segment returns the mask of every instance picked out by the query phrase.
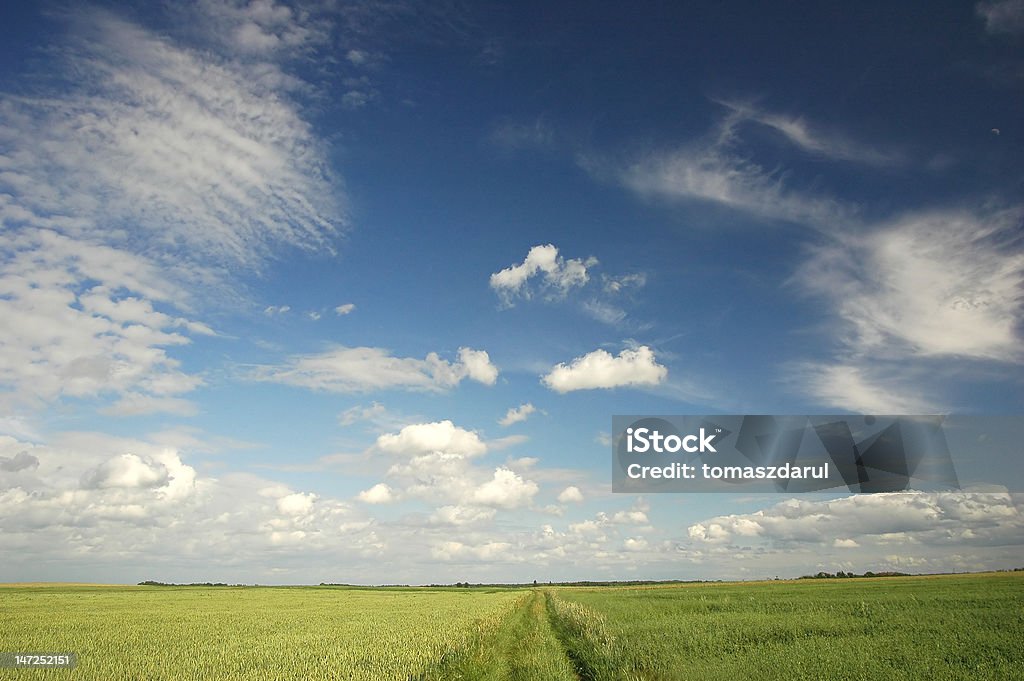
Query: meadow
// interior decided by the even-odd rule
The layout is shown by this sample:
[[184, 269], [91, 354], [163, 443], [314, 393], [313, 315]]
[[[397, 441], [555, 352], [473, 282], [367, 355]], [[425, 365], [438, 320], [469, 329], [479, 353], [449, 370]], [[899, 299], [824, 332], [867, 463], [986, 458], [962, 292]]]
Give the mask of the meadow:
[[705, 679], [1024, 679], [1024, 573], [973, 575], [608, 587], [475, 588], [205, 587], [0, 586], [0, 652], [21, 651], [77, 652], [80, 666], [73, 670], [0, 669], [0, 679], [55, 678], [82, 679], [355, 679], [431, 681], [482, 680], [619, 681]]

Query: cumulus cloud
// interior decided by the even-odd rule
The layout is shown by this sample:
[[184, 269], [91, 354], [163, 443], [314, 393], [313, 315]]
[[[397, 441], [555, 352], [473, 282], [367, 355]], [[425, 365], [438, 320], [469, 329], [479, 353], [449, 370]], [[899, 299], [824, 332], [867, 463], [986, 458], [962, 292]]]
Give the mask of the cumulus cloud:
[[528, 506], [539, 490], [538, 485], [510, 467], [500, 466], [492, 469], [475, 461], [488, 451], [488, 446], [477, 433], [457, 426], [450, 420], [407, 425], [398, 432], [385, 434], [378, 437], [373, 450], [391, 455], [398, 460], [387, 471], [388, 488], [391, 495], [437, 503], [451, 508], [434, 516], [435, 520], [451, 523], [460, 518], [478, 521], [494, 515], [479, 509], [510, 509]]
[[561, 363], [557, 365], [546, 375], [542, 377], [542, 382], [551, 389], [561, 393], [578, 390], [627, 386], [656, 385], [662, 382], [668, 374], [667, 368], [657, 363], [653, 352], [648, 346], [641, 346], [635, 349], [624, 349], [615, 357], [602, 348], [576, 358], [568, 365]]
[[112, 458], [84, 474], [82, 480], [83, 487], [99, 489], [117, 487], [131, 488], [146, 487], [162, 487], [168, 482], [168, 471], [160, 464], [149, 460], [145, 460], [134, 454], [127, 453]]
[[[504, 304], [511, 306], [516, 298], [530, 299], [538, 290], [550, 297], [561, 297], [574, 288], [581, 287], [589, 281], [588, 268], [598, 264], [595, 258], [567, 260], [559, 255], [558, 248], [551, 244], [532, 246], [523, 262], [494, 273], [490, 276], [490, 286], [499, 296]], [[539, 284], [531, 286], [530, 282], [540, 276]]]
[[560, 492], [557, 498], [558, 502], [565, 504], [568, 503], [581, 503], [585, 500], [582, 493], [577, 486], [569, 486]]
[[186, 297], [146, 258], [90, 241], [68, 237], [49, 230], [24, 230], [0, 234], [0, 315], [5, 321], [5, 333], [0, 336], [0, 391], [0, 401], [39, 405], [63, 397], [93, 397], [103, 395], [120, 395], [123, 401], [112, 407], [113, 413], [188, 412], [192, 407], [173, 396], [193, 390], [203, 380], [180, 371], [179, 362], [168, 355], [166, 348], [190, 343], [190, 338], [182, 332], [201, 335], [213, 334], [204, 324], [159, 311], [157, 305], [171, 306]]
[[528, 417], [537, 410], [531, 403], [525, 403], [517, 407], [509, 408], [505, 415], [498, 423], [503, 426], [509, 426], [513, 424], [525, 421]]
[[398, 433], [380, 435], [376, 442], [376, 448], [381, 451], [397, 455], [412, 456], [437, 452], [444, 452], [461, 457], [473, 457], [486, 453], [487, 447], [475, 431], [469, 431], [457, 426], [450, 419], [437, 422], [414, 424], [403, 427]]
[[336, 306], [334, 309], [335, 313], [340, 316], [347, 315], [351, 313], [356, 310], [356, 305], [352, 303], [346, 303]]
[[302, 550], [303, 562], [317, 555], [331, 554], [355, 557], [380, 553], [381, 544], [366, 520], [357, 516], [347, 504], [248, 474], [228, 472], [212, 478], [185, 462], [176, 449], [143, 441], [90, 433], [67, 433], [46, 444], [28, 444], [0, 435], [0, 461], [32, 459], [35, 463], [0, 472], [0, 529], [13, 553], [0, 569], [5, 579], [30, 579], [41, 561], [54, 560], [84, 569], [97, 565], [108, 574], [113, 560], [132, 572], [118, 573], [120, 579], [143, 570], [164, 574], [169, 560], [196, 580], [226, 564], [236, 571], [241, 561], [251, 566], [272, 564]]
[[531, 481], [525, 480], [517, 473], [507, 468], [499, 467], [494, 472], [492, 479], [482, 484], [474, 491], [472, 500], [478, 504], [503, 508], [514, 508], [526, 505], [539, 490], [537, 484]]
[[27, 452], [19, 452], [13, 456], [8, 457], [4, 456], [0, 456], [0, 471], [12, 472], [16, 472], [28, 469], [37, 468], [39, 464], [39, 459]]
[[949, 546], [960, 544], [991, 546], [1024, 543], [1024, 517], [1009, 494], [960, 492], [924, 493], [910, 492], [889, 494], [855, 495], [831, 501], [790, 499], [756, 513], [721, 516], [691, 525], [687, 530], [691, 539], [711, 543], [731, 543], [757, 540], [825, 544], [843, 548], [890, 543], [912, 542], [921, 544]]
[[394, 500], [394, 495], [390, 487], [384, 483], [378, 483], [372, 487], [359, 493], [356, 498], [364, 503], [373, 504], [381, 504], [388, 503]]
[[494, 385], [500, 370], [491, 363], [488, 352], [464, 347], [459, 349], [457, 361], [451, 363], [432, 351], [424, 359], [395, 357], [386, 349], [370, 347], [348, 347], [340, 346], [319, 354], [294, 356], [285, 365], [261, 367], [251, 375], [256, 380], [280, 383], [318, 390], [344, 393], [388, 389], [440, 391], [455, 387], [466, 378], [488, 385]]

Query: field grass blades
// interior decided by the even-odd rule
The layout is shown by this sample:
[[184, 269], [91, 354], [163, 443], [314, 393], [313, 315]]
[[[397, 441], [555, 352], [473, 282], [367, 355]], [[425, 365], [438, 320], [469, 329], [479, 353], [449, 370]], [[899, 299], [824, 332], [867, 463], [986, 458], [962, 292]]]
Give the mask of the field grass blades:
[[537, 590], [523, 596], [512, 611], [483, 625], [474, 645], [465, 650], [446, 657], [437, 667], [420, 677], [424, 681], [478, 680], [483, 681], [578, 681], [573, 666], [552, 630], [547, 613], [544, 596]]

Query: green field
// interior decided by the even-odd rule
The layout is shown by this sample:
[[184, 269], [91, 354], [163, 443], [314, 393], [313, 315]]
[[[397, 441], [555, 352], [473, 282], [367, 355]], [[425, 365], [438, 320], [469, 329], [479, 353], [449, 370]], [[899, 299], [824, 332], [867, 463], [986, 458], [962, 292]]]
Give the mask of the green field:
[[514, 589], [356, 589], [325, 587], [256, 588], [36, 586], [0, 586], [0, 652], [27, 651], [76, 652], [80, 661], [76, 670], [0, 670], [0, 679], [55, 678], [82, 679], [412, 679], [419, 681], [474, 679], [626, 680], [695, 679], [1024, 679], [1024, 573], [980, 575], [629, 587]]

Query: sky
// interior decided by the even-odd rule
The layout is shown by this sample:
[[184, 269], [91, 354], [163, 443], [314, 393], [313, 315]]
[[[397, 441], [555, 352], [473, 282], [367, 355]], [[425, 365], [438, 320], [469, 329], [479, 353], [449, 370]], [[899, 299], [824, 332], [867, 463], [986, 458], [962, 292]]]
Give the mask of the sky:
[[614, 494], [611, 490], [611, 419], [614, 414], [1020, 414], [1024, 409], [1024, 1], [778, 4], [774, 3], [621, 3], [202, 0], [178, 3], [4, 3], [0, 17], [0, 581], [310, 583], [393, 583], [793, 577], [823, 570], [937, 572], [1020, 567], [1024, 538], [1022, 496], [992, 490], [871, 495]]

